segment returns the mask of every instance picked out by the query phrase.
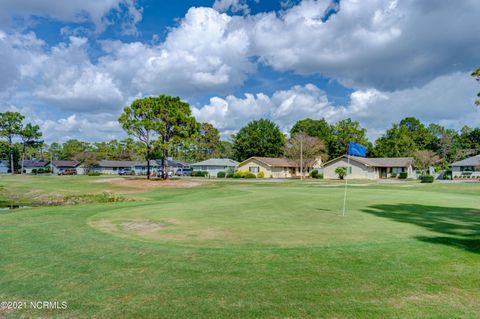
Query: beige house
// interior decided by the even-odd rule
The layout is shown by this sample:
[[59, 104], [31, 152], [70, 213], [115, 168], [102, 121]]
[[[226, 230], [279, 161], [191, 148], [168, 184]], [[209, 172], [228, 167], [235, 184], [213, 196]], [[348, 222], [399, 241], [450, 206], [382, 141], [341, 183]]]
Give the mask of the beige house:
[[[252, 157], [242, 162], [237, 166], [237, 170], [240, 171], [250, 172], [258, 175], [258, 173], [263, 172], [265, 178], [284, 178], [301, 177], [301, 171], [299, 166], [297, 162], [286, 158], [253, 157]], [[315, 167], [321, 165], [321, 161], [318, 163], [316, 163]], [[310, 170], [309, 168], [304, 175], [307, 176]]]
[[402, 158], [369, 158], [350, 156], [350, 165], [348, 165], [348, 157], [345, 155], [325, 163], [323, 169], [324, 179], [338, 179], [338, 175], [334, 171], [339, 167], [350, 167], [346, 178], [351, 179], [375, 179], [388, 178], [395, 174], [397, 175], [402, 172], [407, 172], [409, 178], [416, 178], [417, 176], [416, 171], [413, 169], [414, 159], [410, 157]]

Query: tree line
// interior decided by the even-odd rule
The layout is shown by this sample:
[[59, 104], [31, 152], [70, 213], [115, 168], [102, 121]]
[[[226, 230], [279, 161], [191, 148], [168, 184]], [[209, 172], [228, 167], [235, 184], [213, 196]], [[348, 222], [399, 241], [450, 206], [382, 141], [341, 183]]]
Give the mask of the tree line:
[[[147, 160], [149, 172], [151, 159], [162, 159], [162, 178], [167, 178], [167, 166], [169, 157], [187, 162], [201, 161], [210, 158], [232, 158], [240, 162], [252, 156], [273, 157], [287, 157], [297, 161], [301, 158], [305, 169], [320, 157], [324, 161], [346, 154], [349, 141], [367, 146], [367, 156], [372, 157], [416, 157], [418, 167], [424, 168], [433, 165], [437, 165], [446, 168], [448, 164], [480, 152], [480, 129], [464, 126], [460, 131], [449, 129], [434, 123], [427, 125], [412, 117], [403, 118], [399, 123], [395, 123], [381, 136], [372, 143], [367, 137], [367, 131], [360, 123], [349, 118], [330, 124], [324, 118], [316, 119], [307, 118], [297, 121], [292, 127], [289, 133], [289, 138], [282, 132], [277, 124], [267, 119], [253, 120], [231, 137], [231, 141], [221, 140], [219, 130], [209, 123], [198, 123], [191, 113], [190, 106], [178, 97], [163, 95], [135, 100], [130, 106], [125, 107], [118, 121], [130, 138], [92, 143], [73, 139], [61, 144], [54, 142], [48, 145], [41, 140], [42, 134], [38, 125], [25, 123], [25, 116], [17, 112], [8, 111], [0, 114], [0, 136], [5, 139], [0, 141], [0, 159], [9, 161], [11, 173], [24, 169], [20, 167], [23, 159], [66, 160], [77, 160], [87, 166], [92, 165], [103, 159], [120, 160]], [[471, 74], [476, 80], [480, 82], [480, 68]], [[480, 106], [480, 100], [476, 100], [476, 104]]]

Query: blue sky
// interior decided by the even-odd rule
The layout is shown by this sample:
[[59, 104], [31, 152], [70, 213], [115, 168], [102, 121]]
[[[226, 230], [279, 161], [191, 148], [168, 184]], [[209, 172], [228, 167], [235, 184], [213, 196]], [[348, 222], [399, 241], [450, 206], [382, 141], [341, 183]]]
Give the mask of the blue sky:
[[325, 118], [332, 123], [347, 117], [359, 120], [368, 130], [370, 138], [374, 139], [393, 123], [405, 116], [415, 116], [428, 123], [435, 122], [458, 129], [465, 125], [478, 126], [480, 115], [473, 105], [478, 84], [468, 75], [480, 62], [479, 23], [480, 3], [464, 0], [453, 3], [445, 2], [378, 0], [305, 0], [301, 1], [243, 0], [160, 1], [136, 0], [72, 0], [64, 3], [51, 0], [26, 1], [0, 0], [0, 57], [3, 61], [0, 70], [4, 76], [0, 80], [0, 111], [17, 110], [42, 127], [47, 141], [63, 141], [70, 138], [101, 140], [125, 137], [116, 120], [123, 107], [138, 97], [162, 94], [178, 95], [190, 103], [197, 120], [214, 123], [226, 137], [251, 120], [263, 117], [274, 119], [286, 133], [296, 120], [307, 117]]

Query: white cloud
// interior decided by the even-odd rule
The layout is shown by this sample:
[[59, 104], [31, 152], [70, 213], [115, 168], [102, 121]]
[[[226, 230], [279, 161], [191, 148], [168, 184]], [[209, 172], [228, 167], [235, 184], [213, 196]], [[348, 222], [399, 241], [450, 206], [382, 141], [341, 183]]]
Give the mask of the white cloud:
[[271, 97], [261, 93], [255, 95], [247, 94], [242, 98], [228, 95], [225, 99], [218, 97], [210, 98], [210, 103], [202, 107], [193, 108], [193, 113], [198, 120], [212, 123], [223, 131], [225, 135], [233, 133], [250, 121], [261, 118], [269, 118], [277, 123], [286, 133], [297, 120], [309, 117], [317, 119], [323, 118], [332, 123], [349, 117], [359, 121], [368, 129], [370, 138], [376, 138], [394, 123], [408, 116], [414, 116], [427, 123], [436, 122], [451, 128], [459, 129], [464, 125], [476, 126], [480, 120], [480, 110], [473, 106], [474, 95], [476, 84], [467, 73], [455, 73], [437, 78], [420, 88], [407, 89], [390, 92], [384, 92], [373, 89], [359, 90], [353, 92], [350, 97], [350, 103], [345, 106], [335, 107], [329, 102], [326, 94], [312, 83], [304, 86], [295, 86], [288, 90], [275, 92]]
[[137, 8], [135, 0], [70, 0], [66, 1], [50, 0], [37, 0], [33, 1], [27, 0], [0, 0], [0, 6], [2, 9], [0, 12], [0, 27], [4, 27], [8, 26], [13, 18], [21, 17], [27, 19], [34, 17], [48, 17], [57, 20], [68, 22], [90, 22], [94, 23], [98, 31], [103, 31], [108, 24], [113, 23], [108, 18], [109, 13], [123, 14], [123, 28], [125, 32], [130, 33], [135, 32], [135, 26], [142, 18], [142, 14], [141, 9]]
[[234, 26], [232, 22], [233, 18], [209, 8], [191, 8], [178, 26], [170, 31], [165, 41], [158, 45], [150, 45], [138, 42], [130, 43], [123, 43], [119, 41], [103, 41], [103, 48], [108, 54], [99, 60], [99, 67], [107, 72], [120, 83], [123, 88], [133, 94], [158, 94], [164, 92], [174, 95], [181, 95], [186, 96], [197, 93], [224, 92], [240, 85], [244, 82], [247, 76], [255, 70], [255, 65], [248, 60], [249, 40], [245, 31]]
[[250, 13], [250, 9], [248, 5], [246, 0], [215, 0], [213, 7], [216, 10], [220, 12], [225, 12], [230, 11], [235, 13], [237, 12], [241, 12], [245, 14], [246, 14]]
[[453, 2], [440, 2], [404, 0], [341, 0], [339, 11], [324, 22], [325, 14], [331, 3], [327, 0], [305, 0], [279, 14], [272, 12], [249, 17], [245, 21], [249, 23], [253, 52], [265, 63], [280, 71], [290, 70], [303, 74], [321, 74], [338, 80], [349, 87], [364, 88], [373, 87], [384, 90], [392, 90], [422, 85], [440, 75], [458, 71], [472, 70], [480, 57], [480, 43], [477, 38], [480, 33], [480, 25], [477, 20], [480, 13], [480, 2], [467, 0]]
[[288, 90], [280, 91], [275, 92], [272, 96], [268, 96], [262, 93], [256, 94], [246, 94], [242, 99], [231, 95], [224, 99], [219, 97], [214, 97], [210, 99], [210, 103], [200, 108], [194, 107], [192, 111], [197, 120], [204, 122], [210, 122], [221, 130], [227, 132], [233, 132], [245, 125], [249, 121], [261, 118], [268, 118], [273, 120], [279, 124], [282, 129], [286, 131], [298, 120], [307, 117], [328, 117], [335, 113], [335, 107], [330, 104], [325, 93], [313, 84], [308, 84], [304, 86], [295, 86]]

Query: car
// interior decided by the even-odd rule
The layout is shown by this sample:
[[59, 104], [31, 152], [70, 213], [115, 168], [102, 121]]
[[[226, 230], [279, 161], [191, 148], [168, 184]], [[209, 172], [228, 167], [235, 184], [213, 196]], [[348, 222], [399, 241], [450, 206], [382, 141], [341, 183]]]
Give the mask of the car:
[[58, 171], [58, 175], [77, 175], [77, 170], [74, 168], [68, 169], [69, 168], [65, 169], [61, 169]]
[[130, 168], [121, 168], [118, 170], [118, 174], [121, 175], [134, 175], [134, 171]]
[[175, 174], [177, 176], [190, 176], [193, 171], [193, 169], [191, 168], [181, 168], [177, 169], [177, 170]]

